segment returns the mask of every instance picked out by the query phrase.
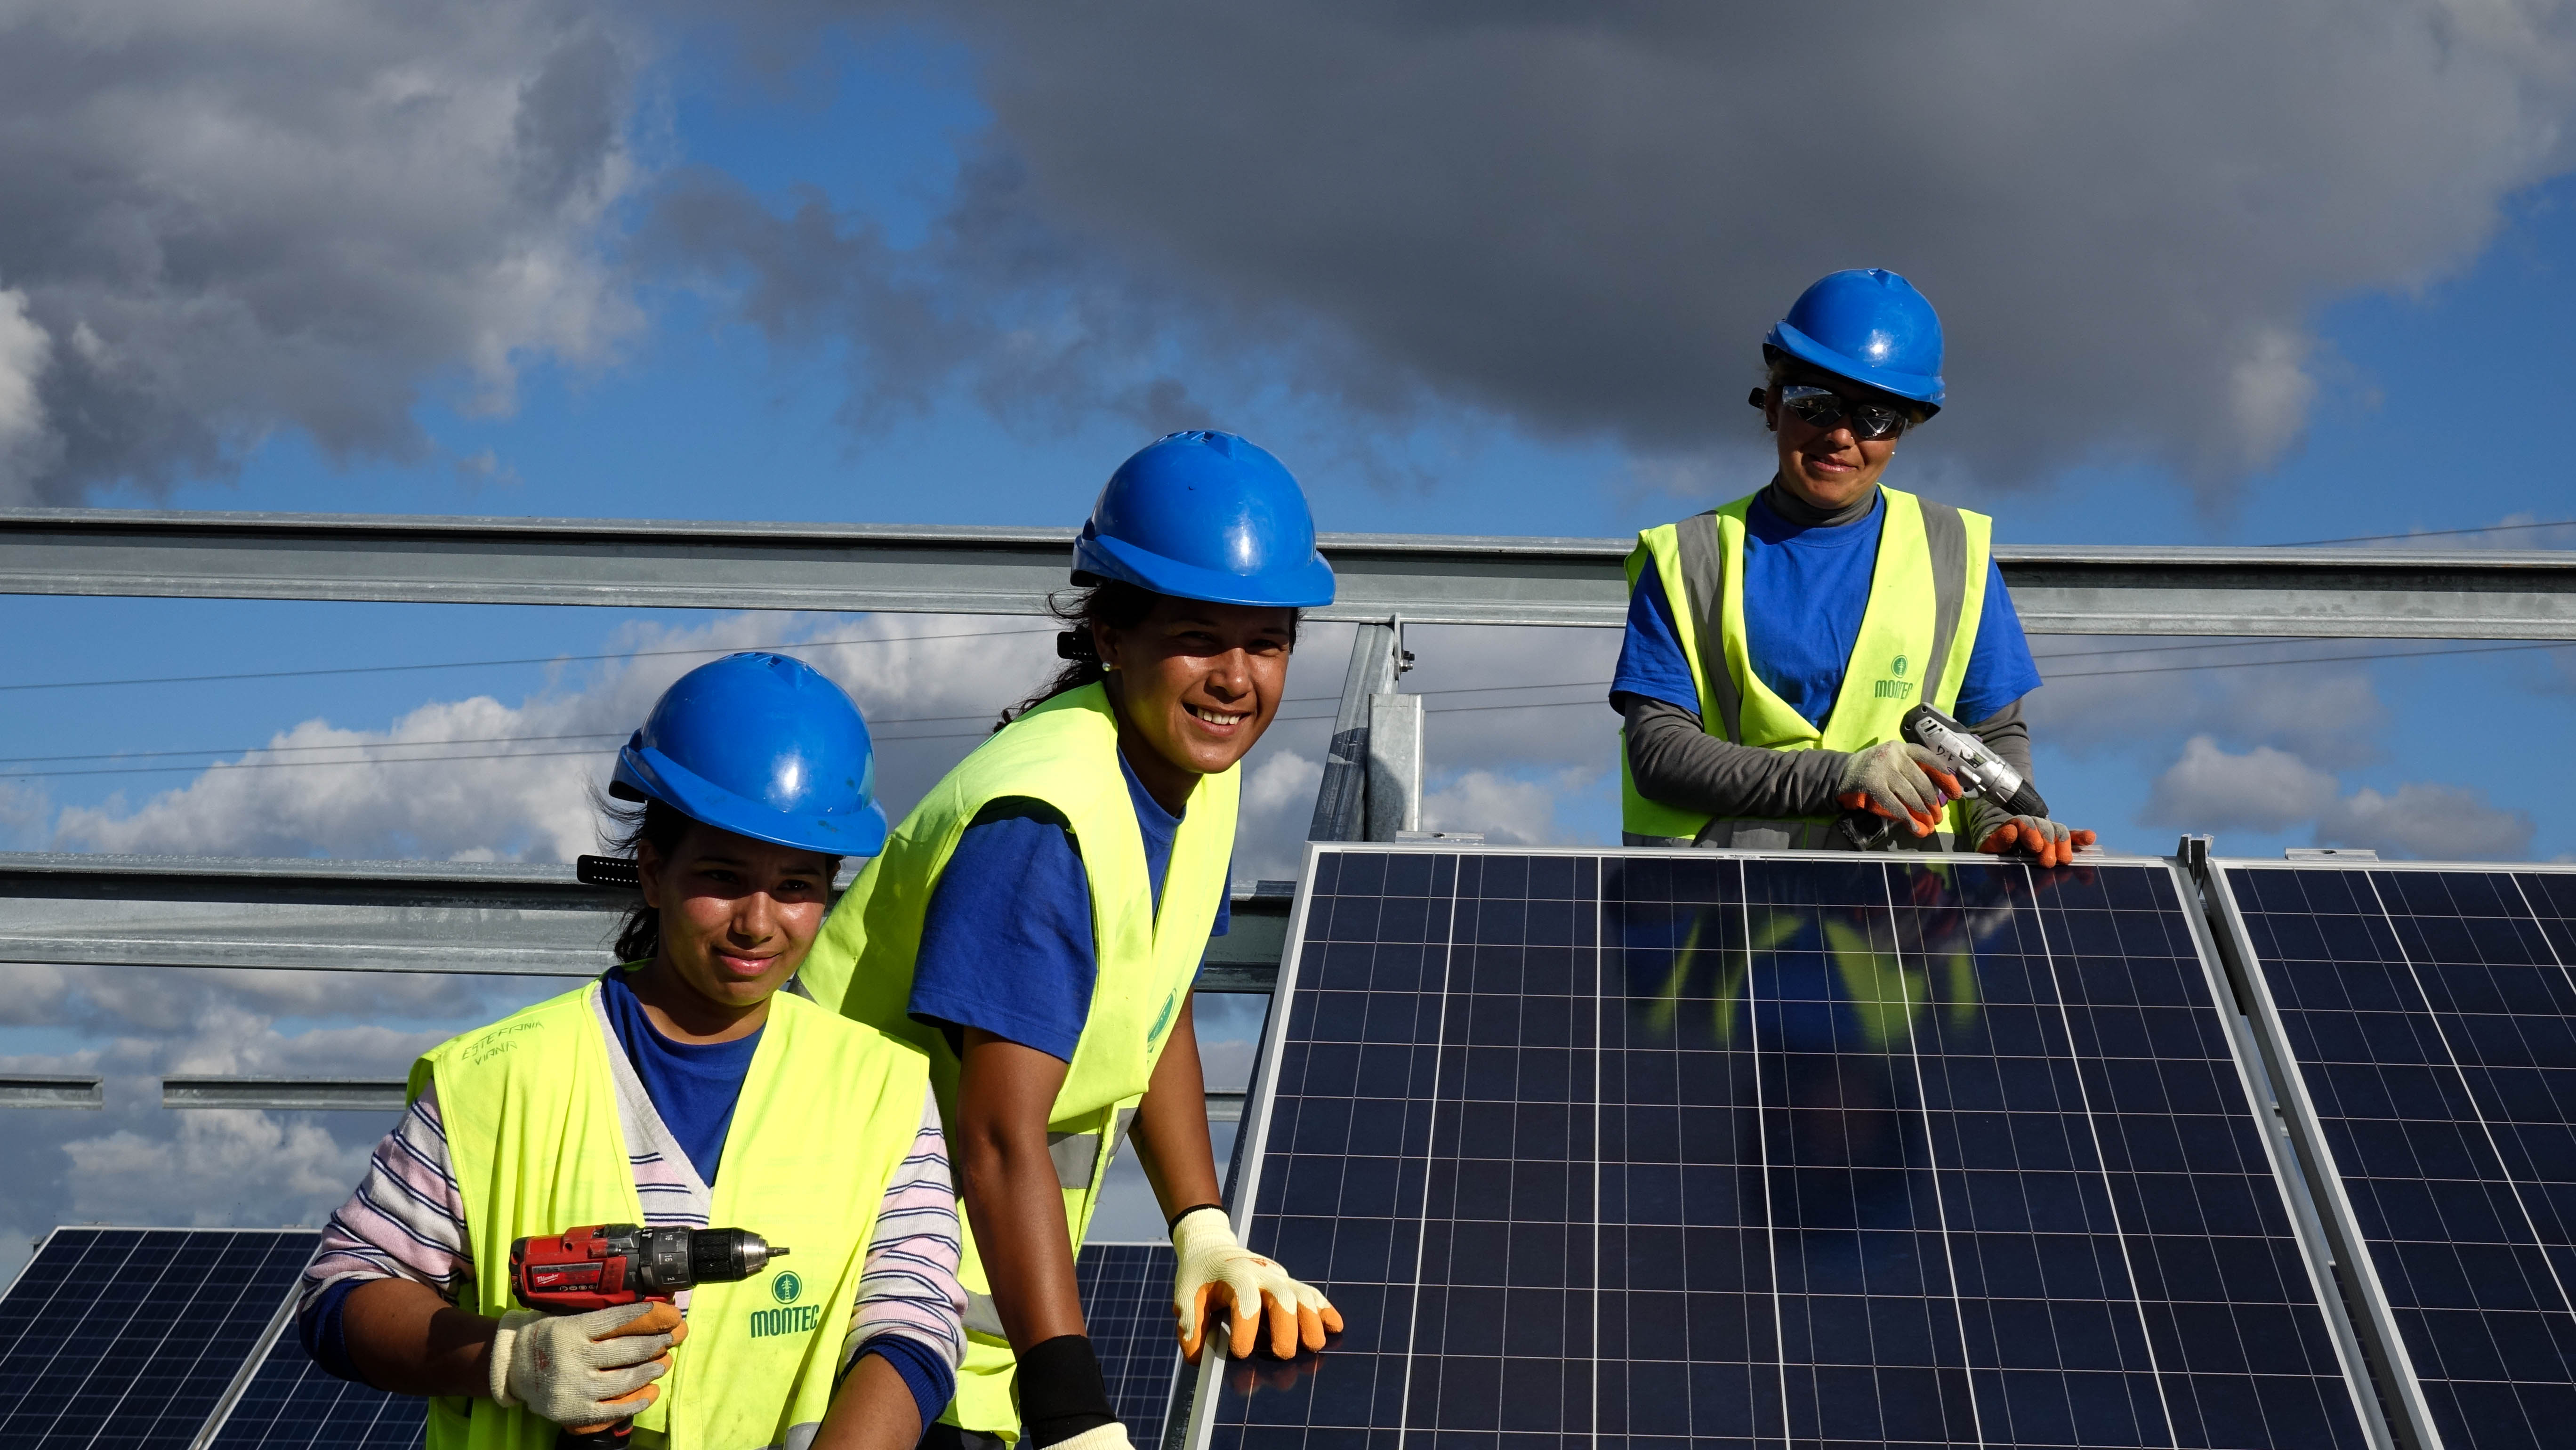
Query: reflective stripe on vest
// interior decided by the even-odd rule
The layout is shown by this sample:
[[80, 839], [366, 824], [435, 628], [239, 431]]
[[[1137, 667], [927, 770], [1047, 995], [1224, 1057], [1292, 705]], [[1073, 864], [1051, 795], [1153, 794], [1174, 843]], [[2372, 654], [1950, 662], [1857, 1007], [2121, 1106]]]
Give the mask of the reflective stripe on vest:
[[[1857, 750], [1897, 737], [1903, 714], [1921, 700], [1953, 712], [1982, 612], [1991, 541], [1990, 518], [1882, 486], [1883, 508], [1869, 600], [1832, 710], [1821, 730], [1781, 700], [1751, 668], [1743, 595], [1744, 526], [1753, 495], [1684, 521], [1642, 531], [1625, 567], [1632, 591], [1651, 565], [1672, 605], [1677, 638], [1697, 689], [1703, 728], [1719, 738], [1763, 748]], [[1828, 844], [1832, 817], [1727, 823], [1642, 797], [1629, 771], [1624, 730], [1620, 750], [1623, 832], [1631, 843], [1821, 846]], [[1955, 805], [1944, 829], [1957, 828]]]
[[[818, 1001], [924, 1047], [950, 1132], [955, 1133], [959, 1062], [941, 1030], [911, 1020], [908, 1007], [926, 908], [959, 838], [987, 803], [1010, 796], [1036, 799], [1054, 808], [1069, 823], [1090, 887], [1097, 968], [1088, 1017], [1049, 1117], [1050, 1143], [1074, 1251], [1084, 1242], [1107, 1166], [1145, 1088], [1201, 960], [1227, 885], [1239, 799], [1239, 767], [1199, 780], [1176, 833], [1157, 911], [1134, 807], [1117, 754], [1117, 719], [1098, 684], [1057, 695], [997, 732], [929, 792], [837, 903], [800, 975]], [[970, 1293], [969, 1350], [948, 1420], [971, 1430], [1017, 1436], [1010, 1353], [983, 1297], [990, 1290], [969, 1229], [961, 1274]]]
[[[882, 1198], [919, 1130], [929, 1068], [919, 1051], [783, 992], [775, 996], [729, 1129], [710, 1211], [717, 1226], [748, 1228], [793, 1255], [743, 1283], [699, 1285], [690, 1296], [687, 1340], [676, 1349], [658, 1401], [636, 1418], [638, 1444], [729, 1450], [808, 1444], [828, 1406], [861, 1270]], [[410, 1077], [415, 1098], [434, 1079], [476, 1268], [470, 1308], [493, 1317], [515, 1308], [507, 1278], [510, 1242], [584, 1224], [644, 1222], [620, 1121], [595, 982], [453, 1039], [417, 1060]], [[558, 1429], [521, 1409], [504, 1410], [489, 1399], [432, 1399], [427, 1444], [434, 1450], [551, 1450]]]

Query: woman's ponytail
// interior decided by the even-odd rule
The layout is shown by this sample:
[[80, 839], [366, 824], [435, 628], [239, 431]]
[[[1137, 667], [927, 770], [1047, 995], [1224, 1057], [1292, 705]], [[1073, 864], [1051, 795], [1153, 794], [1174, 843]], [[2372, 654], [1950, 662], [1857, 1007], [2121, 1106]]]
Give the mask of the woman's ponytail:
[[1094, 625], [1117, 631], [1132, 630], [1145, 620], [1161, 596], [1131, 584], [1111, 580], [1075, 592], [1050, 596], [1049, 613], [1069, 627], [1057, 636], [1057, 654], [1065, 662], [1052, 679], [1034, 693], [1001, 713], [996, 730], [1054, 696], [1106, 679], [1107, 671], [1096, 650]]

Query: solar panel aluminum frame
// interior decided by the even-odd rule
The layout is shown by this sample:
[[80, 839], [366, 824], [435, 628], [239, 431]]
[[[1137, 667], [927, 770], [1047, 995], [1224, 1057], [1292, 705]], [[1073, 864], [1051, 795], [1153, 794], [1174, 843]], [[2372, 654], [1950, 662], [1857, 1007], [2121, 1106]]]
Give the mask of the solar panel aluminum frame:
[[[2190, 861], [2167, 857], [2186, 908], [2197, 902], [2205, 909], [2186, 911], [2217, 1007], [2230, 1017], [2230, 1041], [2251, 1103], [2259, 1116], [2267, 1111], [2275, 1118], [2259, 1133], [2285, 1201], [2327, 1327], [2334, 1340], [2364, 1433], [2378, 1450], [2434, 1450], [2434, 1446], [2407, 1440], [2413, 1426], [2391, 1425], [2375, 1383], [2385, 1382], [2366, 1336], [2354, 1323], [2335, 1266], [2346, 1261], [2334, 1248], [2337, 1241], [2320, 1213], [2314, 1157], [2290, 1120], [2290, 1098], [2283, 1089], [2276, 1014], [2267, 1028], [2259, 1015], [2241, 1010], [2251, 1001], [2241, 989], [2242, 964], [2252, 961], [2242, 920], [2222, 889], [2203, 895], [2204, 879]], [[2223, 914], [2214, 922], [2210, 906], [2224, 899]], [[2213, 929], [2224, 923], [2227, 936]]]
[[[1230, 1225], [1239, 1239], [1250, 1236], [1277, 1090], [1276, 1073], [1292, 1014], [1289, 1009], [1302, 967], [1318, 860], [1326, 850], [1469, 856], [1549, 856], [1593, 859], [1650, 858], [1675, 854], [1675, 848], [1468, 845], [1452, 842], [1308, 842], [1271, 1003], [1256, 1051], [1236, 1149], [1239, 1162], [1229, 1186]], [[2335, 1281], [2331, 1240], [2299, 1190], [2305, 1166], [2291, 1147], [2296, 1134], [2261, 1131], [2265, 1152], [2340, 1366], [2361, 1429], [2375, 1450], [2440, 1450], [2439, 1441], [2408, 1443], [2383, 1414], [2363, 1336], [2357, 1333]], [[2240, 1016], [2230, 982], [2229, 956], [2213, 929], [2193, 867], [2180, 858], [2087, 852], [2083, 864], [2163, 867], [2171, 874], [2214, 1007], [2230, 1019]], [[1164, 1450], [1198, 1450], [1209, 1443], [1220, 1401], [1218, 1376], [1223, 1373], [1225, 1336], [1211, 1333], [1195, 1373], [1180, 1377], [1186, 1420], [1178, 1413]], [[2232, 1021], [2226, 1039], [2250, 1108], [2257, 1111], [2278, 1100], [2269, 1083], [2278, 1076], [2262, 1053], [2263, 1035], [2238, 1031]], [[1841, 852], [1689, 848], [1693, 857], [1735, 860], [1849, 860]], [[1979, 852], [1906, 852], [1906, 862], [1996, 865], [1997, 857]], [[2239, 944], [2245, 941], [2241, 920], [2230, 917]]]
[[2400, 1421], [2394, 1427], [2400, 1450], [2444, 1450], [2444, 1445], [2382, 1279], [2293, 1049], [2278, 1004], [2257, 964], [2257, 952], [2230, 880], [2230, 872], [2247, 870], [2576, 874], [2576, 868], [2536, 863], [2432, 861], [2345, 861], [2279, 862], [2261, 859], [2212, 857], [2206, 862], [2202, 881], [2209, 909], [2221, 929], [2220, 954], [2250, 1017], [2292, 1141], [2320, 1217], [2325, 1246], [2344, 1280], [2347, 1303], [2358, 1304], [2362, 1348]]
[[[212, 1445], [267, 1361], [279, 1341], [292, 1324], [302, 1285], [300, 1280], [290, 1289], [198, 1431], [188, 1444], [187, 1450], [203, 1450]], [[318, 1236], [314, 1252], [320, 1253]]]

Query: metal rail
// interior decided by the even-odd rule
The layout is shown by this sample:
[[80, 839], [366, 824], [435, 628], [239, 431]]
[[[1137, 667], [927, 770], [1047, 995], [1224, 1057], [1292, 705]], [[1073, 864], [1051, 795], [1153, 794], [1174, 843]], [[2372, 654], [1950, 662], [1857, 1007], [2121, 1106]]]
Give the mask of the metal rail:
[[161, 1106], [166, 1109], [258, 1109], [400, 1113], [407, 1100], [407, 1081], [402, 1078], [311, 1078], [194, 1076], [162, 1078]]
[[[231, 1109], [400, 1112], [408, 1099], [406, 1078], [308, 1078], [245, 1076], [163, 1077], [160, 1105], [166, 1109]], [[1240, 1089], [1206, 1091], [1207, 1113], [1210, 1122], [1239, 1122], [1246, 1094]], [[15, 1101], [4, 1095], [12, 1084], [34, 1082], [88, 1083], [94, 1095], [99, 1079], [59, 1079], [0, 1078], [0, 1106], [100, 1106], [96, 1100], [87, 1103]]]
[[102, 1109], [104, 1105], [103, 1079], [95, 1075], [48, 1075], [0, 1074], [0, 1108]]
[[[1070, 531], [1045, 529], [48, 509], [0, 509], [0, 593], [573, 605], [1035, 614], [1064, 583]], [[2576, 640], [2576, 552], [2538, 551], [2027, 546], [1996, 550], [2025, 627], [2034, 633]], [[1616, 626], [1625, 618], [1624, 539], [1330, 534], [1322, 540], [1340, 579], [1340, 599], [1317, 618], [1466, 624]]]
[[[0, 963], [417, 972], [586, 977], [604, 970], [626, 893], [579, 883], [570, 867], [406, 862], [147, 857], [0, 853]], [[1205, 991], [1268, 992], [1276, 977], [1293, 883], [1264, 882], [1232, 899], [1232, 930], [1212, 941], [1199, 985]]]

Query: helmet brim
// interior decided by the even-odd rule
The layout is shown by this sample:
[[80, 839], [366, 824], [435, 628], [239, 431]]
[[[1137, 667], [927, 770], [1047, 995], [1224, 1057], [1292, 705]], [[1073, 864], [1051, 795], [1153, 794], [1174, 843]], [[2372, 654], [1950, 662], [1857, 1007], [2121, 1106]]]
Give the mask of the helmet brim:
[[1112, 538], [1087, 531], [1075, 544], [1071, 581], [1079, 586], [1114, 579], [1160, 594], [1199, 601], [1257, 607], [1316, 608], [1330, 605], [1336, 596], [1333, 571], [1318, 550], [1301, 564], [1248, 577], [1189, 565]]
[[1947, 393], [1941, 376], [1905, 373], [1873, 366], [1827, 346], [1784, 320], [1774, 325], [1765, 344], [1828, 372], [1924, 406], [1926, 417], [1940, 409]]
[[871, 800], [855, 812], [821, 814], [787, 813], [729, 792], [682, 767], [657, 749], [630, 744], [620, 750], [610, 789], [613, 796], [658, 800], [698, 822], [752, 839], [833, 856], [875, 856], [883, 850], [888, 828], [883, 809]]

